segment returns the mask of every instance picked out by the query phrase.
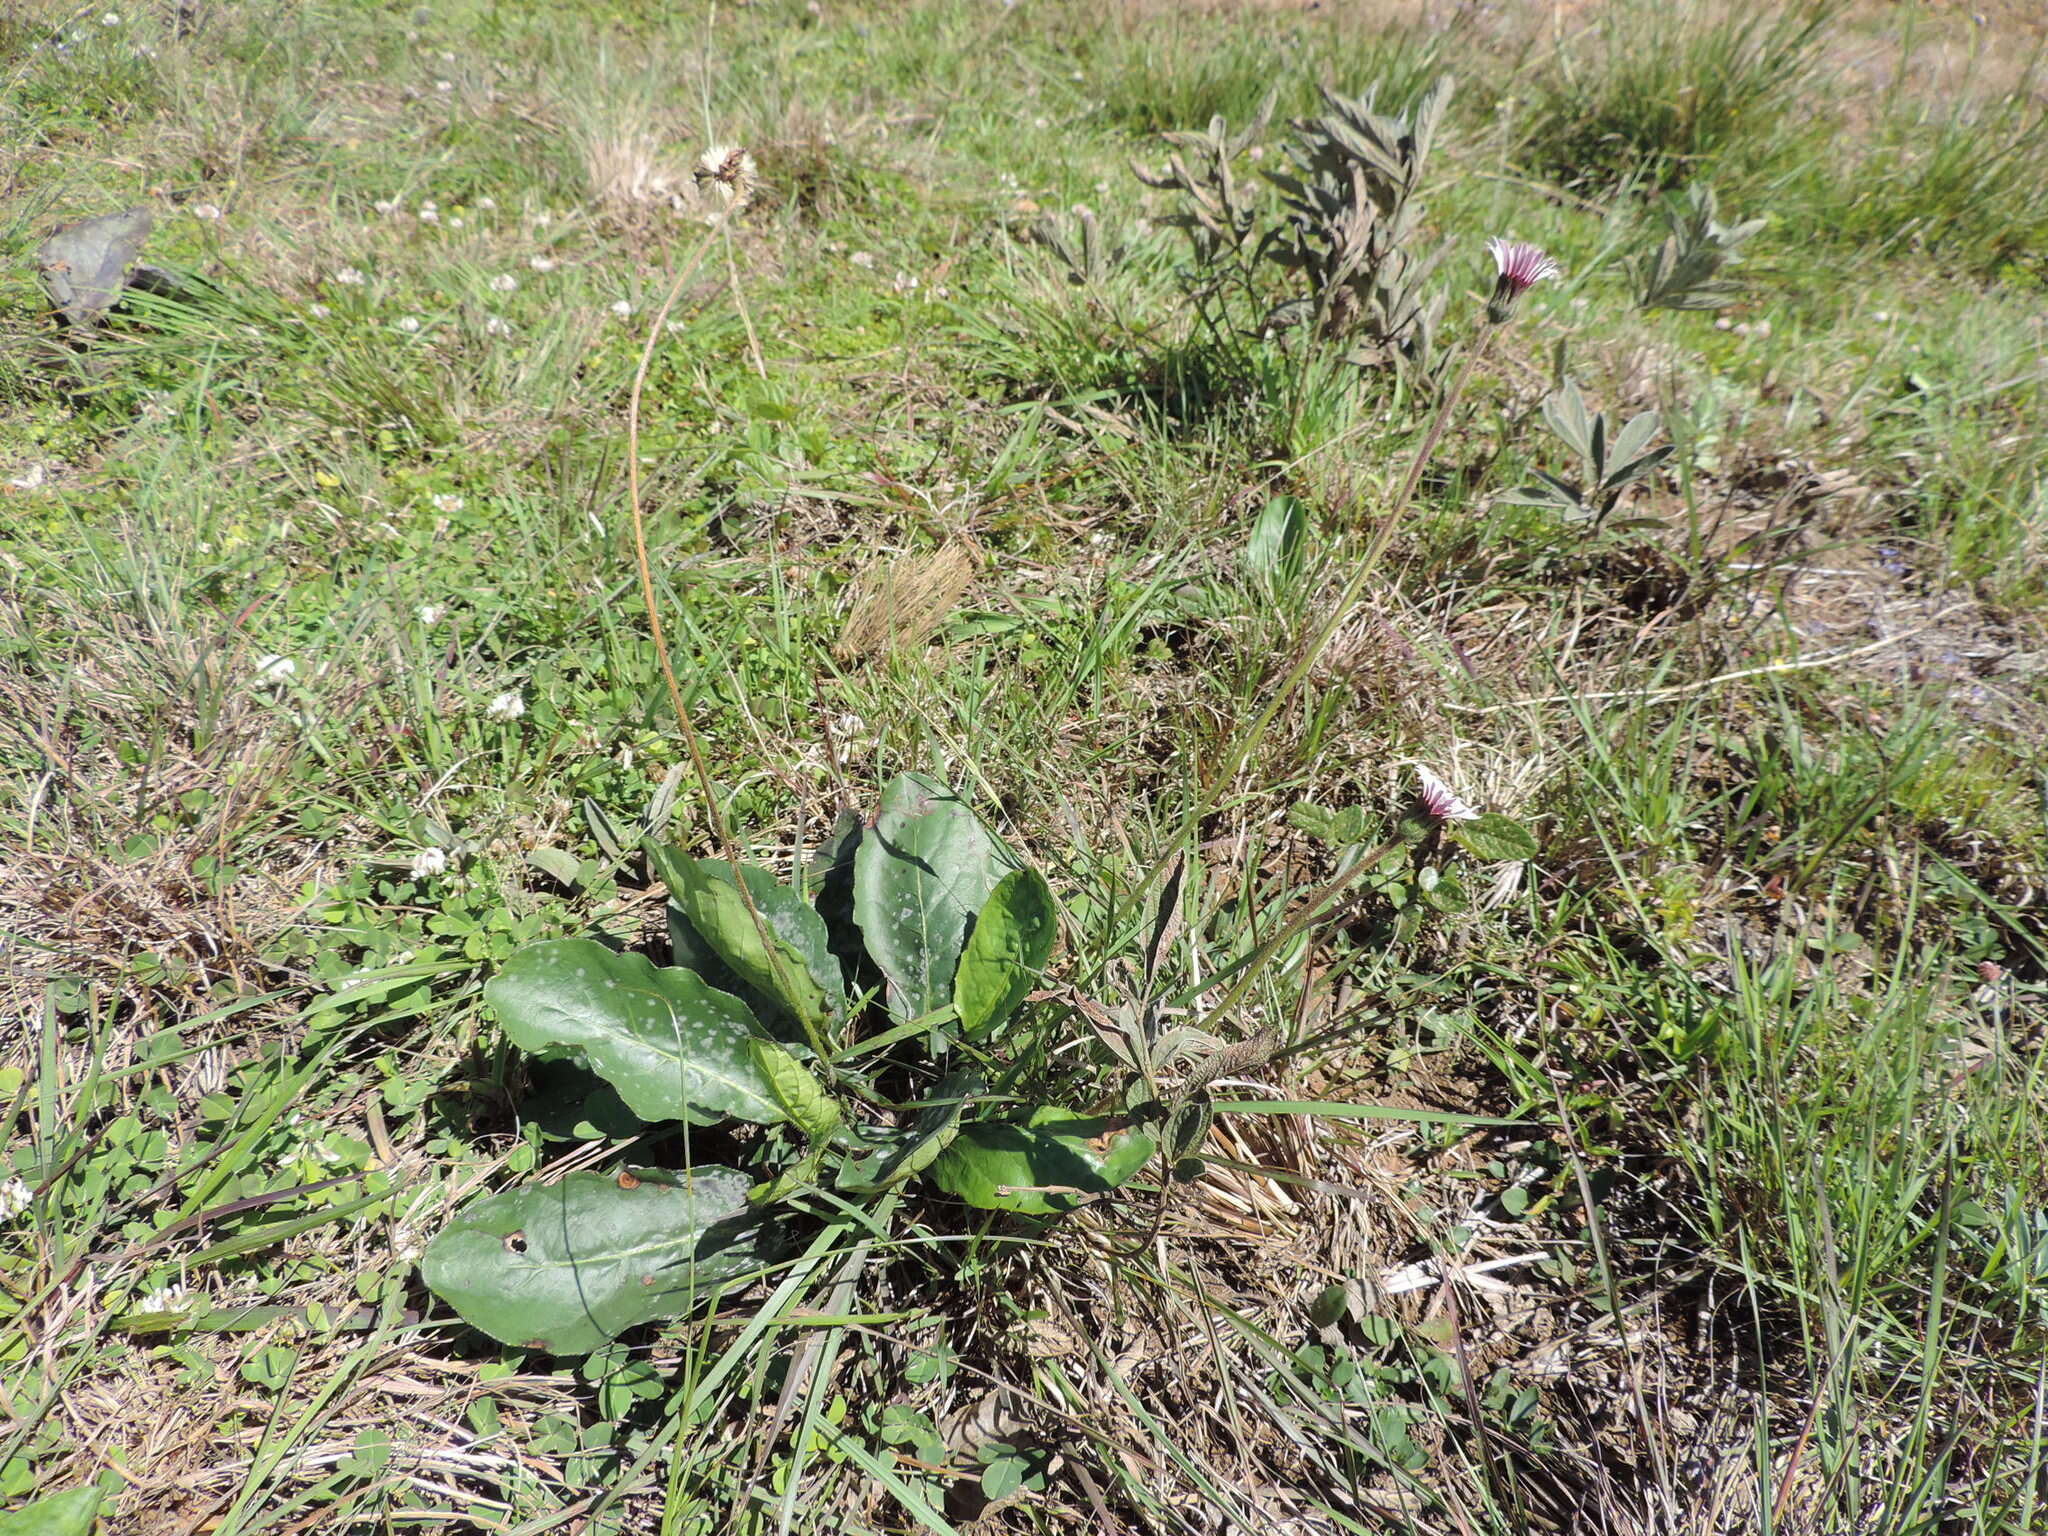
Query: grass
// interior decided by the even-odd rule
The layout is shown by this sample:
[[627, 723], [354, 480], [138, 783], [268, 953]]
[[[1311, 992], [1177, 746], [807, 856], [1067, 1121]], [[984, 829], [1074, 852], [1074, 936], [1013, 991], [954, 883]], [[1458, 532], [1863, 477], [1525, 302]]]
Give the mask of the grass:
[[[1259, 7], [615, 6], [73, 8], [37, 0], [0, 30], [0, 404], [0, 1187], [0, 1509], [91, 1484], [107, 1532], [928, 1530], [2031, 1534], [2048, 1510], [2048, 1084], [2042, 1072], [2048, 700], [2042, 689], [2042, 104], [2025, 9], [1966, 30], [1873, 4], [1694, 13], [1624, 1], [1457, 21]], [[711, 1310], [563, 1359], [494, 1344], [422, 1285], [418, 1253], [467, 1201], [518, 1180], [695, 1157], [689, 1137], [654, 1131], [626, 1150], [556, 1121], [481, 990], [523, 944], [579, 934], [663, 949], [662, 891], [619, 838], [644, 824], [714, 853], [641, 602], [627, 492], [626, 402], [657, 305], [707, 226], [693, 162], [711, 142], [747, 145], [764, 187], [686, 277], [645, 379], [638, 470], [663, 628], [723, 812], [748, 854], [781, 869], [906, 768], [952, 781], [1052, 882], [1064, 933], [1010, 1079], [1034, 1099], [1100, 1111], [1218, 1072], [1200, 1157], [1042, 1229], [930, 1193], [805, 1197], [801, 1244]], [[1287, 347], [1195, 328], [1167, 206], [1128, 173], [1166, 131], [1310, 110], [1318, 83], [1401, 101], [1443, 70], [1459, 87], [1427, 193], [1453, 345], [1474, 334], [1490, 234], [1539, 241], [1566, 267], [1496, 340], [1357, 603], [1339, 606], [1428, 425], [1426, 399]], [[1613, 419], [1655, 408], [1680, 452], [1601, 535], [1499, 493], [1572, 467], [1537, 410], [1560, 367]], [[32, 267], [51, 222], [146, 202], [157, 215], [146, 258], [206, 279], [190, 300], [139, 300], [81, 346], [52, 329]], [[1732, 219], [1767, 216], [1720, 314], [1635, 311], [1625, 259], [1657, 225], [1648, 194], [1700, 178]], [[1411, 810], [1418, 761], [1537, 835], [1527, 864], [1406, 844], [1312, 922], [1304, 905]], [[1121, 255], [1099, 284], [1072, 284], [1032, 229], [1085, 203]], [[1276, 495], [1300, 504], [1299, 554], [1280, 558], [1251, 531]]]

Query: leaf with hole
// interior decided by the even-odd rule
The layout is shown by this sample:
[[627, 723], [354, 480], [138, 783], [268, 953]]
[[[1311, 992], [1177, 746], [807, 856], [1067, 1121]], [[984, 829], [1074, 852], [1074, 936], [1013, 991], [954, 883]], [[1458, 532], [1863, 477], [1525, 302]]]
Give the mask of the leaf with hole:
[[1156, 1148], [1151, 1136], [1132, 1127], [1129, 1117], [1091, 1116], [1052, 1106], [1042, 1106], [1027, 1117], [983, 1119], [966, 1125], [932, 1164], [929, 1175], [935, 1185], [976, 1207], [1045, 1216], [1071, 1210], [1087, 1198], [1109, 1193], [1139, 1174]]
[[953, 1003], [955, 976], [970, 924], [999, 882], [1019, 865], [1015, 857], [985, 829], [970, 807], [950, 790], [920, 775], [904, 774], [885, 790], [876, 824], [861, 839], [855, 853], [854, 912], [869, 953], [888, 981], [888, 1005], [900, 1020], [920, 1017]]
[[692, 972], [678, 967], [656, 968], [644, 956], [618, 953], [590, 940], [570, 939], [538, 943], [515, 954], [485, 988], [485, 998], [497, 1013], [509, 1039], [530, 1052], [565, 1047], [615, 1088], [627, 1106], [644, 1120], [700, 1118], [707, 1113], [772, 1125], [786, 1118], [749, 1050], [759, 1027], [740, 1000], [712, 988]]
[[598, 1348], [632, 1326], [684, 1315], [709, 1300], [721, 1286], [764, 1267], [777, 1253], [772, 1228], [747, 1205], [748, 1176], [735, 1170], [702, 1165], [686, 1175], [653, 1169], [615, 1176], [577, 1171], [555, 1185], [513, 1190], [483, 1198], [466, 1207], [428, 1247], [420, 1265], [426, 1284], [468, 1322], [503, 1343], [568, 1355]]
[[963, 1035], [970, 1040], [987, 1035], [1006, 1020], [1040, 980], [1057, 938], [1057, 915], [1049, 885], [1035, 869], [1015, 869], [998, 882], [978, 914], [955, 974], [954, 999]]

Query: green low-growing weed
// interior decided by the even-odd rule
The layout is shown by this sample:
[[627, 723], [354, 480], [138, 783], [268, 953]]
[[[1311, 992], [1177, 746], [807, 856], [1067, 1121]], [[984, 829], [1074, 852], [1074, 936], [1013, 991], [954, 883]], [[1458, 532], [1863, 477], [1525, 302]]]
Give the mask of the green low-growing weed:
[[[758, 1272], [789, 1248], [802, 1222], [798, 1198], [816, 1187], [835, 1200], [871, 1200], [918, 1176], [973, 1207], [1049, 1218], [1117, 1188], [1142, 1170], [1156, 1148], [1144, 1111], [1096, 1115], [1049, 1101], [1028, 1040], [1009, 1053], [1012, 1030], [1053, 949], [1058, 917], [1045, 879], [990, 833], [964, 801], [932, 780], [907, 773], [888, 787], [872, 827], [847, 814], [796, 884], [782, 884], [766, 869], [689, 856], [650, 840], [645, 852], [669, 889], [670, 967], [584, 939], [551, 940], [517, 952], [485, 988], [509, 1039], [543, 1068], [564, 1063], [585, 1076], [569, 1118], [634, 1134], [651, 1126], [725, 1130], [741, 1164], [576, 1173], [550, 1187], [507, 1190], [470, 1205], [426, 1250], [427, 1283], [471, 1322], [503, 1341], [572, 1354], [595, 1349], [631, 1325], [687, 1314], [720, 1284]], [[904, 1129], [881, 1124], [897, 1108], [893, 1084], [938, 1078]], [[751, 1143], [729, 1133], [738, 1125], [763, 1128]], [[864, 1021], [884, 1027], [860, 1039]]]

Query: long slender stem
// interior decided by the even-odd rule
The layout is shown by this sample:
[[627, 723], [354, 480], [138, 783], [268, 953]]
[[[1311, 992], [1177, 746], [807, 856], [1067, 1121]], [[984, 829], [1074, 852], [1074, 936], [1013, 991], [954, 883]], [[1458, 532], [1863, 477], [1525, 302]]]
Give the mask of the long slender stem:
[[[652, 357], [675, 301], [724, 225], [713, 225], [680, 266], [650, 324], [630, 390], [627, 416], [629, 505], [640, 584], [658, 666], [666, 685], [704, 801], [707, 823], [732, 873], [733, 880], [769, 962], [786, 996], [796, 997], [780, 945], [760, 913], [741, 871], [738, 849], [721, 808], [697, 731], [674, 672], [660, 617], [646, 537], [640, 478], [639, 432], [641, 401]], [[830, 1077], [831, 1049], [814, 1023], [800, 1008], [795, 1010], [820, 1067]]]
[[1394, 501], [1390, 504], [1351, 577], [1329, 610], [1329, 614], [1248, 730], [1244, 732], [1214, 787], [1217, 796], [1234, 780], [1254, 746], [1324, 650], [1373, 575], [1473, 373], [1497, 326], [1488, 323], [1474, 343], [1431, 423]]

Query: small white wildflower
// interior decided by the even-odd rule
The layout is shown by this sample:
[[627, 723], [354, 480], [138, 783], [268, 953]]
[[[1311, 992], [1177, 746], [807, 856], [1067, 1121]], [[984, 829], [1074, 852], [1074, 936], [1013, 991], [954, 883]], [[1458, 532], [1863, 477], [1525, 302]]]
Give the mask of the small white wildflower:
[[109, 11], [101, 16], [101, 25], [108, 27], [119, 26], [123, 19], [118, 12]]
[[453, 514], [462, 511], [466, 504], [465, 498], [458, 494], [438, 493], [429, 498], [435, 510], [447, 514]]
[[892, 276], [892, 287], [897, 293], [902, 294], [916, 291], [919, 286], [919, 279], [915, 276], [899, 270]]
[[173, 1282], [148, 1293], [135, 1302], [132, 1311], [138, 1314], [159, 1315], [177, 1313], [183, 1309], [191, 1294], [189, 1286], [178, 1282]]
[[498, 206], [493, 196], [485, 195], [478, 198], [475, 205], [478, 210], [486, 212], [495, 211]]
[[466, 222], [462, 216], [451, 216], [448, 222], [449, 229], [460, 229], [464, 227]]
[[550, 225], [553, 221], [553, 214], [546, 210], [541, 210], [534, 213], [531, 217], [532, 224], [537, 227], [544, 227]]
[[409, 334], [417, 333], [421, 328], [422, 323], [419, 317], [409, 315], [400, 318], [396, 323], [396, 327], [402, 332]]
[[437, 224], [440, 220], [440, 215], [437, 209], [430, 204], [422, 206], [416, 215], [420, 222], [428, 224]]
[[483, 329], [487, 336], [505, 336], [511, 334], [511, 325], [499, 316], [489, 316], [485, 321]]
[[402, 203], [396, 199], [380, 199], [373, 202], [373, 210], [381, 216], [389, 217], [394, 215], [402, 208]]
[[45, 482], [47, 475], [46, 467], [40, 463], [31, 463], [23, 474], [10, 479], [8, 483], [14, 489], [28, 491], [41, 488]]
[[622, 299], [613, 303], [610, 307], [612, 313], [622, 319], [630, 317], [633, 312], [633, 306], [629, 301]]
[[330, 317], [331, 311], [328, 306], [317, 302], [309, 305], [308, 312], [313, 318], [322, 319]]
[[1034, 129], [1041, 130], [1047, 129], [1050, 125], [1049, 120], [1042, 116], [1034, 118], [1033, 125]]
[[428, 847], [416, 854], [410, 862], [409, 873], [413, 879], [420, 880], [444, 873], [449, 865], [445, 851], [438, 847]]
[[23, 1178], [15, 1177], [0, 1185], [0, 1221], [11, 1221], [30, 1205], [33, 1193]]
[[849, 257], [849, 261], [855, 266], [865, 269], [871, 269], [875, 266], [876, 257], [870, 252], [863, 250], [853, 252]]
[[266, 654], [256, 658], [255, 665], [256, 680], [260, 686], [280, 687], [295, 679], [297, 670], [295, 661], [284, 656]]
[[431, 603], [418, 606], [415, 616], [418, 622], [424, 627], [430, 628], [437, 624], [446, 611], [444, 605]]
[[487, 718], [498, 721], [516, 721], [526, 714], [526, 706], [522, 695], [515, 690], [500, 693], [491, 700], [485, 711]]
[[222, 216], [222, 210], [216, 205], [209, 203], [200, 203], [192, 206], [190, 211], [194, 217], [204, 221], [218, 221]]
[[331, 281], [340, 286], [360, 287], [366, 283], [366, 277], [360, 270], [352, 267], [343, 267], [330, 274]]
[[502, 273], [491, 278], [488, 286], [493, 292], [507, 293], [515, 291], [518, 286], [518, 280], [511, 273]]
[[453, 89], [453, 83], [445, 79], [435, 80], [435, 90], [439, 93], [450, 93]]
[[556, 260], [545, 256], [537, 255], [530, 258], [528, 265], [534, 272], [545, 273], [554, 270], [558, 264]]
[[622, 768], [629, 771], [632, 769], [635, 759], [635, 755], [630, 745], [622, 745], [617, 751], [617, 760]]

